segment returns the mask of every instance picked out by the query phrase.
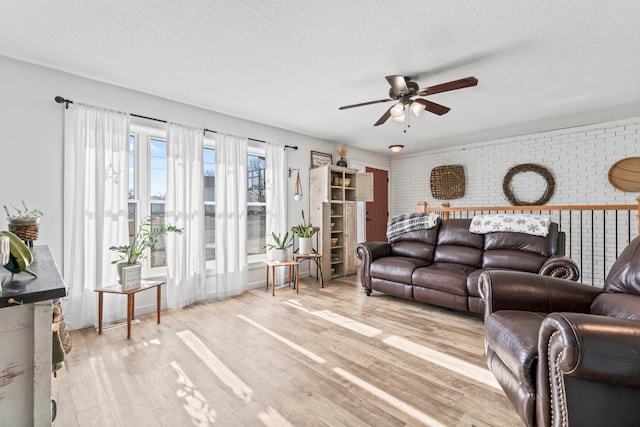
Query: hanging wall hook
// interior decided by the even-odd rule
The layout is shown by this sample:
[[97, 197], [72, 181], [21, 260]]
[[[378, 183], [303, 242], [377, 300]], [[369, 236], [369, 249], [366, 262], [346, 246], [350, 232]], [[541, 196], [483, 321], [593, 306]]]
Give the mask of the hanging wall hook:
[[293, 168], [289, 167], [288, 170], [288, 177], [291, 178], [293, 171], [298, 171], [298, 173], [300, 169], [298, 168]]

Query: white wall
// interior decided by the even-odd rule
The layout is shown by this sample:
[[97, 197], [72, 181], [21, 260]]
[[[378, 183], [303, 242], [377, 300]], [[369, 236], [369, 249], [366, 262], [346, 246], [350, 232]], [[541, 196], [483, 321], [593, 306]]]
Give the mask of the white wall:
[[[22, 198], [32, 207], [44, 211], [45, 215], [41, 220], [39, 244], [49, 245], [58, 264], [62, 267], [63, 213], [63, 107], [53, 101], [57, 95], [76, 101], [112, 109], [211, 129], [226, 133], [300, 147], [297, 151], [288, 150], [289, 166], [301, 169], [301, 177], [305, 194], [301, 201], [290, 201], [288, 212], [289, 225], [300, 223], [300, 209], [308, 210], [308, 172], [311, 150], [331, 153], [336, 158], [335, 152], [343, 143], [315, 138], [175, 102], [123, 88], [0, 56], [0, 92], [2, 99], [0, 106], [1, 151], [0, 172], [0, 205], [19, 203]], [[388, 157], [361, 150], [349, 149], [349, 158], [369, 164], [388, 165]], [[250, 281], [264, 283], [263, 269], [256, 269], [250, 276]], [[7, 229], [5, 216], [0, 214], [0, 229]], [[295, 174], [289, 181], [289, 194], [293, 195]], [[301, 271], [302, 275], [309, 269], [305, 266]]]
[[[615, 189], [608, 181], [608, 171], [615, 162], [627, 157], [640, 155], [640, 117], [619, 121], [532, 134], [453, 148], [449, 150], [426, 151], [418, 154], [396, 156], [391, 159], [391, 215], [416, 211], [418, 201], [427, 201], [431, 207], [448, 201], [453, 206], [506, 206], [510, 205], [502, 190], [503, 178], [511, 167], [523, 163], [537, 163], [551, 170], [555, 180], [555, 192], [548, 205], [597, 204], [633, 204], [639, 193], [628, 193]], [[430, 173], [435, 166], [460, 163], [464, 167], [466, 178], [465, 197], [453, 200], [437, 200], [432, 197], [430, 189]], [[544, 191], [544, 180], [532, 173], [518, 175], [512, 182], [515, 194], [522, 200], [536, 200]]]
[[[502, 185], [504, 177], [510, 168], [521, 163], [537, 163], [550, 170], [555, 180], [555, 192], [547, 205], [558, 205], [635, 204], [639, 193], [629, 193], [615, 189], [608, 181], [608, 172], [613, 164], [624, 158], [640, 156], [640, 117], [624, 120], [532, 134], [458, 147], [445, 150], [427, 151], [417, 154], [396, 156], [391, 159], [390, 188], [390, 216], [411, 212], [417, 212], [419, 201], [427, 201], [430, 206], [438, 206], [447, 201], [453, 206], [510, 206], [503, 192]], [[437, 200], [432, 197], [430, 189], [430, 173], [435, 166], [460, 163], [464, 167], [466, 179], [465, 197], [453, 200]], [[603, 230], [598, 227], [591, 235], [586, 236], [584, 244], [590, 246], [592, 238], [596, 248], [603, 247], [606, 238], [607, 258], [605, 264], [596, 259], [592, 269], [591, 258], [584, 258], [582, 264], [583, 279], [587, 282], [596, 277], [595, 283], [600, 283], [601, 276], [609, 267], [615, 257], [615, 252], [627, 243], [621, 238], [616, 249], [613, 227]], [[514, 193], [521, 201], [536, 201], [545, 191], [545, 181], [538, 175], [531, 172], [517, 175], [512, 182]], [[633, 237], [637, 217], [633, 215], [630, 222]], [[580, 263], [580, 254], [574, 251], [572, 257]], [[584, 218], [581, 223], [591, 222], [590, 218]], [[628, 234], [626, 230], [620, 230], [619, 235]], [[574, 224], [580, 224], [581, 219], [577, 218]]]

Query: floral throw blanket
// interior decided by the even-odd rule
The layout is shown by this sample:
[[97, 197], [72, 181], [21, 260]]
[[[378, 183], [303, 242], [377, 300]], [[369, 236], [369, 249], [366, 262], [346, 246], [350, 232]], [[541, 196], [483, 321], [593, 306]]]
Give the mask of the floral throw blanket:
[[549, 234], [549, 226], [551, 222], [550, 216], [526, 214], [490, 214], [486, 215], [477, 215], [473, 217], [469, 231], [478, 234], [484, 234], [494, 232], [516, 232], [545, 237]]
[[419, 230], [430, 229], [436, 226], [438, 222], [439, 215], [433, 212], [428, 213], [415, 213], [399, 215], [391, 218], [387, 228], [387, 237], [390, 239], [407, 232]]

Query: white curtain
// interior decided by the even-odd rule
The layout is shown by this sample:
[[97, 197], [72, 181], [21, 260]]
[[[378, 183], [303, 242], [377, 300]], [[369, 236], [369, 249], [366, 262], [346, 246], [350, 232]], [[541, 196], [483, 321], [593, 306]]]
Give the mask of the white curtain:
[[[117, 257], [108, 248], [113, 245], [120, 245], [128, 243], [128, 225], [127, 221], [129, 116], [125, 113], [115, 112], [75, 103], [65, 110], [64, 149], [64, 249], [63, 270], [69, 296], [63, 301], [66, 320], [72, 330], [97, 324], [97, 296], [94, 289], [116, 283], [116, 269], [110, 262]], [[106, 297], [104, 301], [103, 321], [107, 322], [126, 317], [125, 303]]]
[[166, 223], [185, 229], [182, 235], [169, 233], [165, 236], [167, 255], [167, 304], [169, 308], [181, 308], [204, 298], [205, 265], [204, 242], [203, 153], [203, 130], [170, 123], [168, 127], [167, 144], [167, 176]]
[[215, 139], [216, 159], [216, 176], [215, 189], [216, 211], [215, 229], [216, 235], [216, 282], [215, 297], [220, 298], [232, 296], [240, 293], [248, 288], [247, 241], [247, 150], [248, 139], [237, 137], [231, 135], [217, 134]]
[[[287, 226], [287, 154], [284, 146], [266, 142], [266, 168], [265, 172], [266, 188], [266, 241], [272, 244], [272, 232], [279, 233], [284, 233], [288, 231]], [[286, 269], [277, 268], [276, 273], [277, 277], [276, 282], [281, 285], [284, 281]], [[273, 251], [267, 251], [267, 259], [273, 259]]]

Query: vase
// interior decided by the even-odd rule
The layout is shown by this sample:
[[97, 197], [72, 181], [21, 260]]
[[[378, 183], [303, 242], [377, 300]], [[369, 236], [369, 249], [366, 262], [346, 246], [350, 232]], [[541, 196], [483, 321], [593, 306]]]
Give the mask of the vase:
[[349, 166], [348, 165], [347, 159], [343, 158], [340, 158], [336, 163], [337, 166], [345, 167]]
[[38, 239], [40, 217], [24, 217], [22, 218], [7, 218], [8, 230], [15, 234], [22, 240], [26, 242], [29, 247], [33, 247], [33, 241]]
[[287, 250], [285, 249], [274, 249], [273, 261], [278, 262], [282, 262], [286, 260], [287, 258]]
[[304, 254], [302, 255], [311, 254], [312, 252], [312, 238], [310, 237], [300, 237], [299, 240], [299, 254]]
[[116, 263], [117, 281], [120, 284], [122, 284], [122, 272], [123, 268], [130, 267], [136, 267], [140, 269], [141, 272], [142, 263], [129, 264], [123, 261], [119, 261], [121, 262]]

